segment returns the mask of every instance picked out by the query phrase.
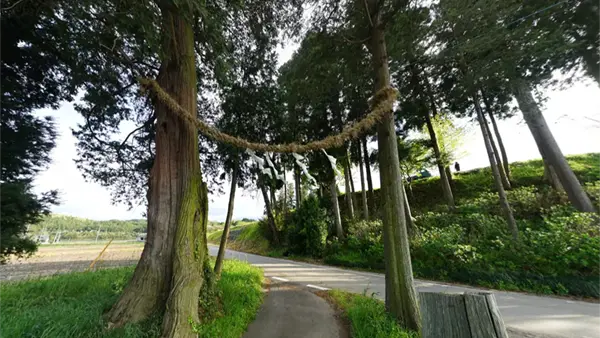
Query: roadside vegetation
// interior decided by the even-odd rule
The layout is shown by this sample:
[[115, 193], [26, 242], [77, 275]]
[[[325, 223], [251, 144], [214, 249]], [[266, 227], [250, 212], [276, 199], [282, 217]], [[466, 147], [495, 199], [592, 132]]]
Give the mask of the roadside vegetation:
[[[133, 338], [158, 337], [161, 332], [161, 316], [157, 314], [139, 324], [130, 324], [107, 332], [103, 315], [115, 302], [132, 276], [133, 267], [100, 270], [95, 272], [71, 273], [47, 278], [0, 284], [0, 291], [2, 295], [2, 310], [0, 314], [0, 323], [3, 337], [127, 337]], [[227, 259], [221, 276], [211, 293], [214, 297], [201, 297], [200, 305], [205, 320], [193, 328], [202, 337], [224, 337], [239, 338], [253, 319], [262, 301], [262, 271], [243, 262]]]
[[[409, 196], [414, 222], [410, 245], [414, 275], [419, 278], [468, 284], [498, 289], [595, 298], [600, 297], [600, 291], [597, 281], [600, 274], [600, 240], [597, 214], [579, 212], [570, 207], [564, 195], [556, 192], [542, 180], [543, 168], [540, 160], [510, 164], [513, 177], [513, 188], [507, 192], [520, 232], [519, 242], [512, 241], [493, 192], [493, 184], [488, 167], [454, 175], [453, 180], [458, 201], [456, 208], [451, 211], [446, 207], [436, 177], [412, 182], [413, 198]], [[266, 219], [231, 231], [236, 235], [230, 236], [230, 248], [243, 251], [272, 256], [294, 256], [301, 259], [317, 259], [327, 264], [378, 271], [384, 271], [384, 253], [381, 222], [376, 219], [369, 221], [345, 218], [342, 223], [347, 236], [343, 241], [327, 237], [332, 225], [329, 200], [308, 197], [299, 209], [290, 211], [287, 218], [280, 218], [278, 228], [286, 242], [279, 247], [268, 244], [269, 231]], [[567, 157], [571, 166], [591, 197], [597, 202], [600, 185], [600, 172], [596, 169], [600, 159], [600, 154], [586, 154]], [[348, 214], [344, 207], [343, 194], [339, 199], [343, 216]], [[213, 233], [208, 238], [216, 242], [221, 234]], [[294, 217], [308, 212], [316, 217]], [[374, 206], [380, 205], [376, 189]], [[361, 193], [357, 192], [356, 197], [360, 203]], [[379, 211], [376, 207], [373, 214], [377, 217]]]
[[379, 300], [364, 294], [355, 294], [337, 290], [325, 291], [319, 294], [326, 299], [340, 310], [341, 310], [344, 316], [344, 320], [349, 322], [351, 337], [356, 338], [417, 338], [419, 334], [412, 332], [408, 332], [400, 327], [397, 322], [390, 314], [386, 312], [384, 303]]

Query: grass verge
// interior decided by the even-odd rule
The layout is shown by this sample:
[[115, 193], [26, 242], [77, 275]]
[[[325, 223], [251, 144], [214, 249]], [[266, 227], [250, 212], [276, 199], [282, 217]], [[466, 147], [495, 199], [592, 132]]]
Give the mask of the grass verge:
[[364, 295], [354, 294], [338, 290], [329, 290], [329, 291], [317, 293], [323, 297], [343, 312], [345, 319], [349, 322], [351, 330], [351, 337], [356, 338], [419, 338], [418, 334], [413, 332], [409, 332], [401, 328], [393, 317], [385, 311], [385, 307], [383, 302], [371, 297]]
[[[261, 232], [258, 222], [254, 222], [234, 227], [230, 230], [230, 235], [228, 239], [227, 246], [228, 249], [250, 253], [263, 255], [267, 255], [270, 251], [270, 246], [268, 241]], [[218, 245], [222, 235], [222, 230], [208, 234], [208, 242]]]
[[[128, 267], [88, 272], [69, 273], [48, 278], [1, 284], [0, 289], [2, 297], [2, 310], [0, 314], [0, 325], [3, 337], [124, 337], [132, 338], [155, 337], [160, 336], [160, 325], [161, 317], [157, 315], [144, 322], [109, 331], [105, 330], [106, 324], [101, 316], [117, 299], [133, 272], [133, 267]], [[221, 298], [221, 313], [212, 320], [199, 324], [196, 329], [202, 337], [240, 337], [254, 317], [262, 301], [261, 287], [263, 278], [261, 270], [239, 261], [225, 261], [221, 279], [217, 282], [217, 291]]]

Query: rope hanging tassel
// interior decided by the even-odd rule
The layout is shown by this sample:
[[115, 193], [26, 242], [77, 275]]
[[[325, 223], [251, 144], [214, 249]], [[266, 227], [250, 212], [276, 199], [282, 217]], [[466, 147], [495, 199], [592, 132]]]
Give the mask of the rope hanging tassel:
[[302, 172], [309, 180], [313, 185], [317, 185], [317, 182], [315, 178], [310, 174], [306, 165], [301, 161], [305, 158], [304, 157], [296, 153], [292, 153], [292, 154], [295, 159], [296, 164], [300, 167]]
[[393, 105], [397, 96], [397, 91], [390, 87], [383, 88], [375, 94], [371, 100], [372, 109], [370, 113], [357, 123], [351, 124], [345, 127], [339, 134], [328, 136], [324, 139], [303, 144], [292, 143], [286, 144], [272, 144], [256, 143], [224, 133], [203, 121], [196, 118], [177, 103], [154, 79], [143, 78], [139, 80], [143, 92], [148, 91], [152, 94], [154, 98], [167, 106], [182, 119], [197, 127], [200, 132], [207, 137], [217, 141], [241, 148], [262, 152], [295, 153], [302, 153], [322, 149], [327, 149], [341, 147], [348, 141], [359, 137], [365, 134], [384, 119], [386, 115], [392, 112]]
[[335, 176], [342, 176], [342, 175], [338, 169], [337, 166], [337, 159], [326, 152], [325, 149], [321, 149], [328, 159], [331, 165], [334, 175]]

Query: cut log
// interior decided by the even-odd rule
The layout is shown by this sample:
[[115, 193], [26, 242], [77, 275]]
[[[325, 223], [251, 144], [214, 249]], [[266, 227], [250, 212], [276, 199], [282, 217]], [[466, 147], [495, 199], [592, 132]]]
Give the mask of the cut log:
[[422, 318], [422, 338], [509, 338], [492, 293], [474, 293], [456, 294], [430, 293], [426, 292], [419, 295]]

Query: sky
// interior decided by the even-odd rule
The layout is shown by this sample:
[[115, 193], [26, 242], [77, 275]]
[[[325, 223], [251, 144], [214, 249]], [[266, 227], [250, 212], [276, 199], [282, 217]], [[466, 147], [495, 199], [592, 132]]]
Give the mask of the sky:
[[[68, 215], [96, 220], [141, 218], [144, 210], [140, 207], [129, 210], [125, 205], [112, 205], [109, 189], [94, 182], [86, 182], [73, 161], [76, 157], [76, 140], [71, 131], [79, 123], [83, 123], [83, 119], [73, 108], [73, 103], [64, 103], [57, 110], [41, 109], [35, 113], [41, 116], [52, 116], [56, 123], [59, 136], [51, 154], [52, 162], [48, 169], [40, 174], [35, 181], [35, 191], [39, 193], [54, 189], [59, 190], [61, 204], [52, 208], [53, 213]], [[544, 115], [560, 147], [564, 154], [576, 154], [592, 152], [600, 152], [600, 89], [597, 84], [590, 81], [582, 81], [565, 90], [553, 90], [544, 92], [548, 99], [543, 108]], [[510, 162], [540, 158], [539, 153], [532, 137], [519, 112], [515, 117], [497, 122], [503, 139]], [[467, 121], [456, 121], [460, 124], [471, 125], [459, 153], [464, 155], [458, 160], [462, 171], [490, 165], [478, 126]], [[250, 218], [257, 219], [263, 215], [264, 205], [259, 192], [237, 189], [235, 200], [233, 219]], [[228, 202], [228, 194], [210, 196], [209, 211], [209, 221], [224, 221]], [[281, 64], [291, 57], [298, 45], [289, 45], [279, 48], [279, 63]], [[358, 170], [354, 167], [353, 176], [356, 187], [360, 187]], [[374, 171], [373, 180], [375, 188], [379, 188], [379, 175]], [[229, 192], [229, 183], [225, 183], [224, 191]], [[122, 132], [126, 133], [133, 127], [129, 126]], [[434, 168], [431, 173], [436, 173]]]

